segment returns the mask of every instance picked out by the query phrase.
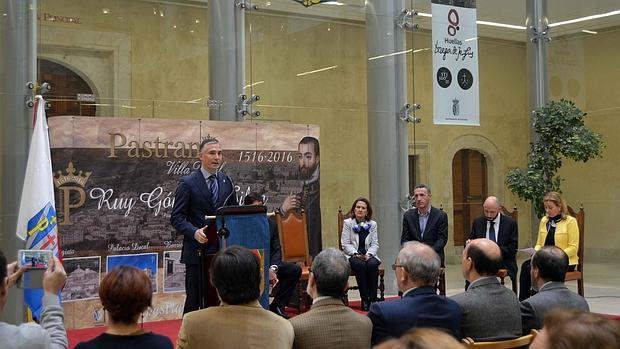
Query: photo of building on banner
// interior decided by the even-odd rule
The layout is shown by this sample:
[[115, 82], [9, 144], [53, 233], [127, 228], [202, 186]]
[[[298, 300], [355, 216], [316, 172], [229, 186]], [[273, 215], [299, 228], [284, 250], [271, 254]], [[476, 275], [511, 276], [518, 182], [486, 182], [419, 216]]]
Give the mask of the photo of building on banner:
[[479, 87], [477, 34], [475, 1], [467, 0], [460, 1], [438, 0], [432, 0], [432, 41], [433, 63], [433, 120], [434, 124], [479, 126]]

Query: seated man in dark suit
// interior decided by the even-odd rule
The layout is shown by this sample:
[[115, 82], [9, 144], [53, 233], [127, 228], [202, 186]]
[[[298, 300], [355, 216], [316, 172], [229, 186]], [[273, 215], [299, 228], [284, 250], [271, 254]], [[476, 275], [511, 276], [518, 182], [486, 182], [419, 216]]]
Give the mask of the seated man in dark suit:
[[[299, 265], [282, 261], [281, 247], [276, 223], [273, 219], [269, 219], [270, 239], [270, 264], [269, 275], [271, 284], [279, 283], [273, 300], [269, 307], [271, 311], [287, 319], [290, 317], [284, 312], [285, 306], [289, 303], [290, 299], [301, 276], [301, 268]], [[246, 196], [244, 200], [244, 205], [263, 205], [262, 196], [252, 193]]]
[[455, 302], [443, 296], [437, 295], [435, 288], [440, 272], [440, 258], [430, 246], [417, 242], [406, 242], [400, 252], [393, 267], [399, 291], [403, 292], [403, 299], [375, 303], [371, 305], [368, 315], [373, 324], [372, 337], [373, 345], [390, 338], [398, 338], [410, 329], [416, 327], [432, 327], [444, 330], [456, 338], [460, 338], [461, 311]]
[[418, 241], [431, 246], [436, 253], [440, 256], [442, 268], [444, 265], [444, 246], [446, 245], [448, 236], [448, 221], [447, 214], [441, 210], [431, 206], [431, 191], [425, 184], [419, 184], [414, 189], [414, 193], [415, 207], [405, 212], [403, 219], [403, 223], [401, 239], [401, 245], [408, 241]]
[[501, 254], [500, 249], [495, 242], [485, 238], [470, 240], [463, 252], [462, 263], [463, 276], [470, 284], [466, 292], [450, 297], [458, 303], [463, 313], [463, 317], [461, 325], [461, 336], [470, 337], [476, 341], [494, 341], [515, 338], [521, 336], [522, 330], [519, 302], [514, 292], [500, 284], [496, 276], [501, 264]]
[[501, 209], [501, 204], [496, 196], [490, 196], [484, 201], [483, 208], [484, 215], [475, 219], [472, 225], [472, 230], [469, 236], [470, 240], [481, 238], [487, 238], [497, 243], [501, 250], [502, 262], [501, 268], [507, 269], [508, 275], [514, 285], [518, 269], [516, 261], [516, 253], [518, 246], [518, 229], [517, 222], [510, 217], [500, 213]]
[[543, 327], [543, 322], [546, 314], [550, 311], [557, 308], [570, 308], [585, 311], [589, 311], [589, 307], [585, 299], [578, 294], [571, 291], [564, 285], [565, 275], [567, 271], [569, 263], [568, 257], [563, 250], [555, 246], [545, 246], [534, 254], [531, 261], [531, 272], [532, 284], [538, 293], [531, 297], [521, 302], [521, 311], [523, 330], [523, 334], [528, 334], [531, 329], [539, 329]]

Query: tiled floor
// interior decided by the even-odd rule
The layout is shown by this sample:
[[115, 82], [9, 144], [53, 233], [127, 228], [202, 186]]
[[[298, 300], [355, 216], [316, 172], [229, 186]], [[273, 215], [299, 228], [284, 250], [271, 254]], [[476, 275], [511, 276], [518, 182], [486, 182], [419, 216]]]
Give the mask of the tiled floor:
[[[585, 297], [590, 307], [591, 311], [601, 313], [615, 315], [620, 315], [620, 263], [586, 263], [584, 272], [585, 280]], [[464, 280], [461, 273], [461, 265], [446, 265], [446, 292], [448, 297], [464, 291]], [[577, 291], [577, 285], [576, 281], [571, 281], [566, 283], [570, 290]], [[355, 290], [348, 293], [351, 300], [359, 299], [359, 295]], [[510, 279], [506, 277], [506, 287], [511, 288]], [[355, 283], [353, 276], [349, 283]], [[386, 269], [386, 274], [393, 271]], [[519, 261], [517, 265], [521, 266], [522, 261]]]

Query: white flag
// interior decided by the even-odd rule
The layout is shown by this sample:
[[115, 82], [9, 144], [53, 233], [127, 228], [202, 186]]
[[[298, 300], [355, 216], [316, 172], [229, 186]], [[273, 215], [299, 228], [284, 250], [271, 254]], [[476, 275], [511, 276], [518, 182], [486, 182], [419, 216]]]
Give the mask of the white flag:
[[16, 235], [27, 243], [25, 249], [46, 249], [54, 251], [54, 255], [58, 256], [58, 245], [57, 222], [54, 197], [53, 176], [47, 122], [45, 112], [45, 100], [40, 96], [35, 96], [35, 124], [29, 152], [25, 177], [21, 198]]

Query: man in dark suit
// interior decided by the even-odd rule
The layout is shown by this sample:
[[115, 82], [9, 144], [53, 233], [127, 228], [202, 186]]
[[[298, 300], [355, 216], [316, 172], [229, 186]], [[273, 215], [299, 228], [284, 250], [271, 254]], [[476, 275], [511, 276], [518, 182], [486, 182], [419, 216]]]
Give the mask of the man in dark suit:
[[441, 210], [431, 206], [431, 191], [425, 184], [415, 186], [413, 195], [415, 203], [415, 207], [404, 213], [401, 241], [401, 245], [408, 241], [418, 241], [431, 246], [436, 253], [440, 256], [442, 268], [444, 265], [444, 246], [446, 245], [448, 236], [448, 221], [447, 214]]
[[[277, 226], [273, 219], [268, 219], [270, 234], [270, 257], [269, 280], [272, 285], [278, 284], [273, 300], [269, 307], [271, 311], [287, 319], [290, 317], [284, 311], [285, 307], [289, 302], [301, 275], [301, 268], [299, 265], [282, 261], [282, 257], [281, 248]], [[262, 196], [252, 193], [244, 197], [244, 205], [264, 205]]]
[[563, 250], [555, 246], [545, 246], [535, 253], [531, 261], [531, 272], [532, 284], [538, 293], [531, 297], [521, 302], [521, 312], [523, 331], [524, 334], [529, 334], [531, 329], [538, 329], [542, 328], [545, 315], [552, 310], [558, 308], [568, 308], [585, 311], [589, 311], [589, 306], [585, 299], [578, 294], [571, 291], [564, 285], [565, 275], [567, 271], [569, 263], [568, 257]]
[[443, 296], [437, 295], [435, 289], [440, 271], [440, 258], [430, 246], [417, 242], [406, 242], [396, 258], [396, 262], [392, 267], [395, 272], [396, 280], [399, 291], [403, 292], [402, 299], [391, 301], [372, 303], [368, 316], [373, 323], [372, 336], [373, 345], [390, 338], [398, 338], [410, 329], [416, 327], [432, 327], [442, 329], [456, 338], [460, 338], [461, 311], [455, 302]]
[[199, 158], [201, 162], [201, 168], [180, 179], [176, 190], [174, 206], [171, 215], [171, 223], [178, 233], [184, 235], [181, 261], [186, 267], [185, 285], [186, 289], [186, 299], [184, 309], [184, 313], [199, 309], [199, 255], [198, 251], [202, 250], [204, 254], [212, 254], [217, 252], [219, 248], [219, 240], [217, 236], [215, 221], [207, 222], [205, 216], [214, 214], [218, 208], [231, 205], [237, 205], [237, 200], [231, 179], [225, 174], [219, 170], [222, 162], [222, 147], [217, 139], [209, 136], [202, 141], [199, 147]]
[[517, 222], [510, 217], [500, 213], [501, 209], [501, 204], [496, 196], [489, 196], [485, 201], [483, 205], [484, 216], [479, 217], [475, 219], [472, 225], [472, 230], [469, 236], [469, 240], [481, 238], [487, 238], [497, 243], [501, 250], [502, 262], [501, 268], [507, 269], [508, 274], [513, 284], [516, 282], [517, 268], [516, 257], [516, 253], [518, 246], [518, 229]]
[[470, 241], [464, 249], [462, 259], [462, 272], [465, 279], [471, 283], [465, 292], [451, 297], [461, 308], [463, 315], [461, 326], [461, 336], [470, 337], [476, 341], [492, 341], [515, 338], [521, 336], [522, 330], [519, 302], [514, 292], [500, 284], [496, 276], [501, 264], [501, 252], [496, 243], [486, 238], [481, 238]]

